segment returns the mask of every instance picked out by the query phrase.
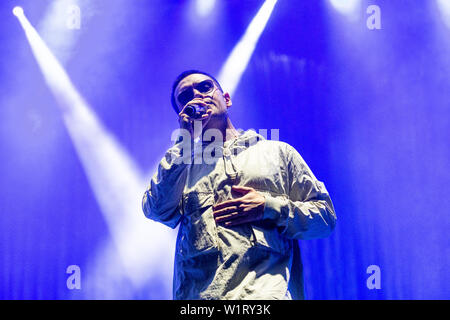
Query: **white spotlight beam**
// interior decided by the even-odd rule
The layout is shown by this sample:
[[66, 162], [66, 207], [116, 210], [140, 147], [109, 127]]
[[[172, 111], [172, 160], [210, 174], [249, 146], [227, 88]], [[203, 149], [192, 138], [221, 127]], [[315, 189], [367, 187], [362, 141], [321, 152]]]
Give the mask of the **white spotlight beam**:
[[[141, 210], [141, 200], [146, 183], [136, 165], [114, 138], [101, 124], [74, 86], [63, 68], [25, 16], [20, 10], [14, 10], [24, 30], [32, 50], [47, 84], [54, 95], [63, 112], [63, 117], [69, 133], [85, 169], [89, 181], [99, 203], [120, 256], [126, 276], [130, 279], [135, 288], [139, 288], [143, 284], [151, 277], [157, 277], [165, 279], [161, 282], [170, 286], [171, 282], [174, 245], [174, 232], [145, 218]], [[161, 288], [162, 292], [170, 292], [170, 288]], [[105, 264], [105, 268], [114, 268], [114, 265]]]
[[17, 7], [14, 7], [12, 11], [15, 16], [17, 17], [22, 16], [24, 15], [23, 8], [19, 6], [15, 6]]
[[233, 50], [223, 66], [218, 76], [218, 80], [223, 86], [226, 91], [233, 95], [247, 66], [259, 40], [261, 35], [264, 30], [278, 0], [266, 0], [248, 27], [245, 33]]
[[361, 7], [361, 0], [329, 0], [329, 1], [336, 10], [341, 14], [346, 16], [351, 20], [357, 20]]
[[436, 0], [437, 5], [439, 8], [440, 9], [442, 18], [447, 27], [450, 28], [450, 0]]
[[[68, 8], [74, 7], [78, 7], [86, 0], [57, 0], [55, 1], [51, 1], [46, 10], [45, 16], [42, 19], [36, 28], [40, 36], [58, 59], [63, 65], [70, 57], [72, 53], [72, 49], [80, 33], [73, 30], [68, 27], [68, 21], [71, 17]], [[89, 5], [85, 4], [83, 5], [84, 11], [89, 11]], [[77, 18], [81, 19], [81, 15]]]
[[198, 15], [203, 18], [208, 16], [212, 11], [214, 8], [216, 0], [195, 0], [196, 10]]

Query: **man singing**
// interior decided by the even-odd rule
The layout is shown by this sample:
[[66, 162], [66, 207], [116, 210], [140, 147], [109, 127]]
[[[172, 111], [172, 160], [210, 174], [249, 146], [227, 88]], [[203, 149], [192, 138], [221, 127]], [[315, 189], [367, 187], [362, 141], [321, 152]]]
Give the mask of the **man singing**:
[[329, 236], [335, 226], [336, 218], [332, 202], [322, 182], [318, 181], [297, 151], [285, 143], [266, 139], [253, 131], [240, 132], [233, 127], [227, 111], [232, 105], [230, 95], [224, 91], [214, 77], [202, 71], [192, 70], [184, 72], [175, 80], [172, 91], [172, 104], [179, 116], [178, 138], [174, 146], [168, 150], [143, 197], [143, 211], [147, 217], [173, 228], [179, 225], [176, 248], [173, 293], [175, 299], [304, 299], [303, 274], [298, 239], [315, 239]]

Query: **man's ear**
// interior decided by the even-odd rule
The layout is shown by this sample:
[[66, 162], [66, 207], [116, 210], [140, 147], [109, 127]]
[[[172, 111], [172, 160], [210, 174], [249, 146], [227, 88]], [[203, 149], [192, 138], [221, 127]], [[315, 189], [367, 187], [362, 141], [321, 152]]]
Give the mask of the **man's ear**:
[[225, 100], [227, 108], [231, 107], [232, 105], [232, 101], [229, 93], [227, 92], [223, 94], [223, 96]]

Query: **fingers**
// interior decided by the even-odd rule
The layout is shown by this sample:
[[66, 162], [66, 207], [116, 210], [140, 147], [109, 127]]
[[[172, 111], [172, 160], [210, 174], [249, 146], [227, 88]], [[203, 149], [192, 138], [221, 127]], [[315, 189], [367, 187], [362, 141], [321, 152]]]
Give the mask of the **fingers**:
[[204, 126], [206, 123], [204, 121], [210, 118], [211, 114], [212, 114], [212, 110], [210, 109], [208, 109], [202, 116], [196, 119], [197, 120], [202, 121]]
[[239, 206], [231, 206], [218, 210], [213, 211], [214, 217], [219, 217], [224, 216], [230, 214], [234, 212], [238, 212], [239, 210]]
[[189, 103], [184, 106], [179, 114], [179, 117], [186, 116], [192, 120], [199, 120], [203, 118], [207, 118], [213, 113], [212, 107], [205, 103], [197, 102], [195, 104], [203, 107], [204, 111], [203, 115], [201, 117], [193, 119], [186, 115], [185, 111], [187, 107], [192, 105], [195, 103]]
[[216, 223], [226, 223], [234, 219], [238, 219], [245, 215], [239, 208], [238, 206], [230, 206], [213, 212], [213, 213]]
[[251, 216], [244, 216], [242, 217], [238, 217], [235, 219], [229, 221], [223, 222], [224, 226], [229, 227], [240, 225], [252, 222], [256, 220], [258, 220], [257, 219]]
[[186, 114], [185, 113], [186, 106], [185, 106], [178, 115], [179, 116], [179, 120], [180, 126], [181, 127], [187, 128], [192, 127], [194, 119], [190, 117]]
[[213, 215], [216, 223], [226, 226], [231, 226], [243, 224], [256, 221], [263, 219], [264, 208], [265, 202], [265, 198], [252, 188], [241, 186], [232, 186], [232, 191], [242, 194], [243, 196], [241, 197], [225, 201], [213, 206]]
[[228, 207], [235, 207], [239, 206], [240, 203], [242, 203], [242, 199], [241, 198], [237, 198], [237, 199], [228, 200], [218, 204], [214, 206], [213, 205], [213, 210], [215, 211]]
[[[222, 202], [213, 206], [213, 210], [215, 211], [228, 207], [234, 207], [238, 206], [247, 202], [246, 198], [242, 197], [241, 197]], [[255, 189], [247, 187], [239, 186], [232, 186], [232, 190], [245, 195], [249, 192], [254, 190]]]
[[189, 104], [186, 104], [182, 109], [179, 114], [180, 117], [184, 116], [188, 117], [185, 113], [185, 111]]
[[190, 117], [183, 113], [183, 111], [179, 113], [179, 122], [180, 128], [183, 128], [188, 130], [191, 131], [193, 122]]
[[217, 224], [221, 224], [227, 227], [239, 225], [251, 222], [258, 220], [258, 217], [255, 216], [249, 212], [239, 211], [231, 211], [227, 213], [229, 214], [224, 214], [219, 217], [215, 218], [215, 220]]
[[179, 122], [180, 128], [183, 128], [189, 130], [192, 134], [192, 132], [194, 125], [194, 121], [198, 121], [202, 123], [202, 127], [204, 127], [207, 123], [211, 117], [213, 110], [210, 108], [207, 109], [205, 113], [203, 113], [200, 117], [196, 118], [193, 118], [184, 113], [186, 107], [186, 105], [178, 115], [179, 117]]
[[217, 224], [222, 224], [225, 226], [232, 226], [246, 223], [254, 221], [259, 220], [258, 216], [255, 213], [255, 211], [252, 211], [245, 207], [241, 206], [231, 205], [218, 210], [216, 209], [212, 212], [215, 220]]
[[232, 188], [233, 191], [243, 194], [246, 194], [251, 191], [254, 191], [254, 189], [249, 187], [241, 186], [239, 186], [233, 185]]
[[240, 218], [240, 216], [239, 212], [235, 211], [233, 211], [228, 214], [220, 216], [220, 217], [215, 218], [216, 223], [220, 224], [222, 223], [226, 224], [228, 222], [234, 220], [232, 219], [236, 219]]
[[234, 185], [232, 187], [233, 190], [248, 191], [250, 191], [255, 190], [253, 188], [244, 186]]

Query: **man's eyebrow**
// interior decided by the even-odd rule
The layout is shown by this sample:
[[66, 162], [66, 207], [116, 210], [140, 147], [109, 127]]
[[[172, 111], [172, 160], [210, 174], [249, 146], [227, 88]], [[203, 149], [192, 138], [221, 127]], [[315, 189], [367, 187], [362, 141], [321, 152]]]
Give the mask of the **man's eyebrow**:
[[178, 94], [182, 93], [184, 91], [188, 90], [188, 89], [196, 86], [197, 85], [202, 83], [206, 81], [212, 82], [213, 84], [215, 83], [212, 79], [206, 78], [204, 79], [197, 81], [199, 82], [194, 82], [190, 85], [181, 86], [175, 91], [178, 91]]
[[178, 93], [182, 93], [190, 89], [191, 86], [187, 86], [189, 87], [180, 88], [178, 91]]
[[175, 91], [178, 92], [178, 95], [188, 90], [190, 90], [188, 89], [192, 86], [188, 85], [190, 86], [184, 86], [180, 87]]
[[194, 87], [199, 84], [205, 81], [206, 80], [202, 80], [198, 82], [193, 82], [192, 84], [179, 87], [178, 92], [180, 93], [189, 89], [190, 88]]

